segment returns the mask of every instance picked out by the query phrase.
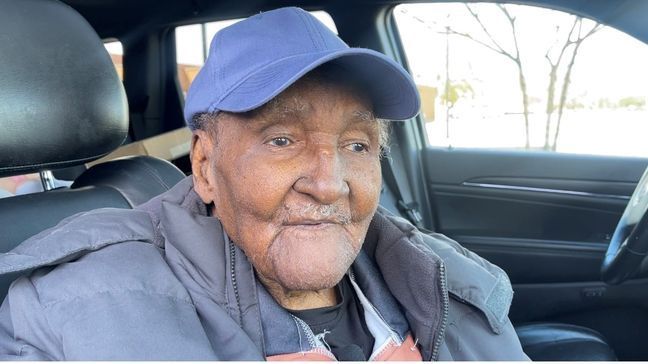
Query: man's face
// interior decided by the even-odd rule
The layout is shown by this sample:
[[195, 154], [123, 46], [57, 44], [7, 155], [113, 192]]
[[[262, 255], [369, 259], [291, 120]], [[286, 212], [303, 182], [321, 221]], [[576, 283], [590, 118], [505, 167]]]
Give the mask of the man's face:
[[[279, 97], [251, 116], [225, 114], [219, 119], [215, 137], [210, 132], [210, 143], [203, 167], [205, 182], [196, 181], [196, 189], [204, 201], [214, 203], [214, 215], [220, 219], [228, 235], [246, 254], [264, 283], [277, 284], [285, 291], [319, 290], [332, 287], [339, 282], [359, 252], [372, 217], [377, 207], [381, 184], [379, 126], [371, 116], [369, 103], [348, 88], [328, 82], [301, 80], [282, 93]], [[194, 160], [194, 174], [197, 164]]]

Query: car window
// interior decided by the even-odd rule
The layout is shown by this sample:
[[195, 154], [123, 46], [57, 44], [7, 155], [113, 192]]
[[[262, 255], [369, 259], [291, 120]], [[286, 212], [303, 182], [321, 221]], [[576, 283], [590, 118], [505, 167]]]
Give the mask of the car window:
[[0, 178], [0, 198], [42, 191], [42, 187], [38, 173]]
[[[44, 191], [44, 190], [39, 173], [27, 174], [0, 178], [0, 198], [4, 198], [13, 196], [29, 194]], [[71, 185], [73, 181], [68, 181], [56, 178], [52, 178], [53, 187], [56, 188], [63, 187], [67, 187]]]
[[602, 155], [648, 156], [645, 138], [648, 133], [648, 112], [646, 107], [648, 76], [648, 46], [626, 34], [593, 21], [558, 11], [530, 6], [474, 3], [435, 3], [431, 4], [403, 4], [394, 8], [394, 16], [410, 67], [423, 99], [422, 114], [430, 145], [444, 147], [498, 148]]
[[109, 54], [119, 76], [123, 82], [123, 47], [121, 42], [117, 41], [105, 41], [104, 45]]
[[[185, 96], [189, 86], [204, 63], [209, 50], [211, 40], [216, 33], [220, 30], [241, 20], [242, 19], [234, 19], [182, 26], [175, 28], [177, 69], [178, 81]], [[331, 16], [326, 11], [315, 11], [311, 12], [314, 16], [337, 34], [337, 29]]]

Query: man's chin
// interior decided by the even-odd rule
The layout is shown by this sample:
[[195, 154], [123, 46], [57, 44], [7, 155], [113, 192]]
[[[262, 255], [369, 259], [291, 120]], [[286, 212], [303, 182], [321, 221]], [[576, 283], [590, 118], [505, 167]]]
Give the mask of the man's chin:
[[280, 256], [275, 256], [273, 260], [274, 273], [278, 281], [284, 289], [291, 290], [320, 290], [334, 287], [343, 277], [355, 259], [356, 255], [351, 246], [343, 243], [338, 243], [338, 246], [332, 246], [329, 250], [323, 251], [315, 249], [309, 252], [302, 251], [303, 246], [288, 252]]
[[276, 272], [277, 276], [277, 281], [284, 291], [294, 292], [297, 291], [318, 291], [328, 289], [336, 286], [342, 279], [348, 268], [347, 269], [335, 272], [328, 271], [326, 272], [319, 271], [305, 272], [300, 276], [295, 276], [295, 271], [283, 272]]
[[357, 256], [357, 251], [349, 241], [344, 239], [329, 241], [325, 248], [318, 244], [310, 247], [308, 244], [284, 241], [280, 242], [271, 249], [269, 256], [273, 269], [273, 275], [278, 283], [286, 290], [293, 291], [313, 291], [331, 288], [338, 284]]

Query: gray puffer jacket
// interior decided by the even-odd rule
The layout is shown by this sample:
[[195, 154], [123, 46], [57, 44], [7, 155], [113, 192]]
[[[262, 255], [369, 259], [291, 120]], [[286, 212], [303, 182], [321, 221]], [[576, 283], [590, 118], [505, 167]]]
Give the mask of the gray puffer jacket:
[[[217, 219], [208, 216], [206, 207], [197, 196], [190, 177], [163, 194], [134, 210], [102, 209], [76, 215], [29, 239], [10, 252], [0, 255], [0, 273], [21, 272], [25, 274], [13, 283], [0, 310], [0, 352], [2, 359], [57, 360], [153, 360], [222, 360], [307, 359], [306, 353], [319, 353], [319, 360], [329, 354], [313, 336], [309, 329], [276, 304], [255, 277], [254, 270], [241, 250], [228, 239]], [[419, 232], [406, 221], [380, 210], [373, 219], [361, 253], [350, 270], [357, 293], [368, 300], [365, 310], [373, 312], [372, 325], [377, 331], [374, 359], [404, 358], [385, 356], [386, 348], [407, 347], [425, 360], [527, 360], [507, 315], [513, 291], [504, 272], [442, 235], [426, 235]]]

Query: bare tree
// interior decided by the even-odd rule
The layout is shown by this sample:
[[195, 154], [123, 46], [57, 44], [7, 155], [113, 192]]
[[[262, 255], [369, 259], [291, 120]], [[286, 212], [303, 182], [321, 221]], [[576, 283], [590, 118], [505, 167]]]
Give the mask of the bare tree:
[[505, 57], [510, 60], [516, 65], [518, 72], [518, 78], [522, 99], [523, 114], [525, 123], [525, 146], [528, 150], [530, 146], [529, 107], [527, 84], [520, 53], [517, 36], [516, 25], [516, 17], [511, 14], [505, 5], [501, 4], [496, 4], [507, 20], [511, 28], [511, 33], [514, 46], [514, 51], [506, 50], [497, 40], [485, 24], [477, 11], [473, 9], [470, 5], [464, 4], [466, 8], [481, 29], [484, 35], [488, 38], [488, 42], [481, 41], [468, 33], [460, 32], [451, 28], [447, 28], [450, 33], [463, 37], [483, 46]]
[[[570, 30], [565, 40], [561, 45], [557, 56], [553, 60], [550, 54], [553, 49], [553, 46], [546, 51], [545, 58], [550, 66], [548, 87], [547, 91], [546, 112], [545, 138], [544, 149], [556, 151], [557, 141], [560, 130], [560, 125], [567, 98], [569, 87], [571, 80], [571, 75], [578, 51], [584, 40], [586, 39], [603, 27], [597, 23], [588, 31], [583, 33], [582, 18], [575, 15]], [[555, 96], [557, 81], [557, 76], [559, 68], [565, 59], [564, 57], [571, 48], [571, 53], [563, 76], [562, 85], [558, 106], [555, 105]], [[553, 116], [555, 111], [557, 111], [556, 129], [555, 129], [552, 142], [550, 130]], [[556, 33], [559, 33], [559, 27], [556, 27]]]
[[[547, 97], [545, 110], [546, 114], [544, 144], [544, 150], [556, 150], [564, 110], [569, 107], [567, 102], [572, 73], [578, 53], [584, 41], [604, 27], [600, 23], [594, 23], [591, 27], [583, 24], [583, 18], [574, 15], [566, 37], [562, 37], [561, 27], [556, 25], [556, 41], [545, 53], [545, 58], [549, 65]], [[510, 7], [500, 4], [496, 5], [510, 27], [510, 40], [513, 46], [510, 51], [504, 46], [506, 39], [502, 37], [495, 38], [492, 26], [487, 24], [474, 5], [464, 4], [466, 9], [479, 28], [480, 32], [463, 32], [444, 24], [445, 32], [437, 32], [446, 35], [450, 34], [465, 38], [500, 55], [514, 63], [518, 72], [518, 79], [525, 125], [525, 143], [526, 149], [530, 147], [529, 105], [530, 101], [525, 73], [518, 41], [518, 35], [517, 18], [510, 12]], [[450, 114], [453, 104], [448, 102], [451, 98], [449, 97], [450, 89], [454, 86], [449, 77], [448, 43], [446, 43], [446, 82], [445, 91], [446, 115]], [[416, 20], [427, 26], [426, 21], [414, 16]], [[553, 136], [551, 126], [555, 121]], [[560, 86], [559, 92], [556, 90]]]
[[578, 52], [581, 46], [586, 39], [594, 34], [603, 27], [601, 24], [597, 23], [588, 31], [584, 31], [582, 19], [581, 17], [576, 17], [574, 24], [569, 34], [567, 42], [568, 46], [573, 44], [573, 49], [564, 75], [558, 108], [555, 132], [554, 133], [553, 142], [551, 147], [552, 151], [556, 151], [558, 138], [560, 130], [561, 122], [567, 98], [568, 91], [571, 80], [571, 76], [572, 72]]
[[[550, 56], [553, 46], [549, 48], [545, 54], [545, 58], [549, 64], [550, 69], [549, 74], [549, 79], [547, 91], [546, 109], [545, 141], [544, 146], [545, 151], [550, 149], [550, 130], [552, 118], [555, 108], [555, 87], [556, 85], [558, 68], [561, 64], [563, 57], [571, 42], [571, 34], [575, 29], [577, 18], [575, 18], [570, 31], [569, 35], [566, 40], [562, 45], [555, 60]], [[560, 27], [556, 25], [556, 33], [560, 34]]]

